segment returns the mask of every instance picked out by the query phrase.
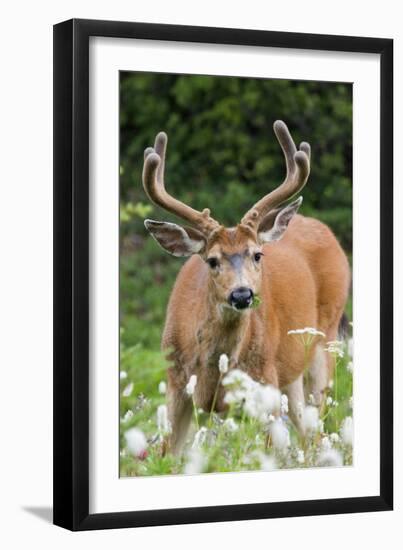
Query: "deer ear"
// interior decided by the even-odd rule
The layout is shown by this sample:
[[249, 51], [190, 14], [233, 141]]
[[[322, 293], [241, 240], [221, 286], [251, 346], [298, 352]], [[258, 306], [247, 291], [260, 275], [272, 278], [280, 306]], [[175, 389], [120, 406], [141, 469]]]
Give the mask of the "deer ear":
[[202, 233], [193, 228], [187, 227], [184, 228], [176, 224], [168, 222], [163, 222], [146, 219], [144, 225], [161, 247], [171, 254], [178, 257], [187, 257], [202, 252], [206, 246], [206, 241]]
[[280, 240], [281, 239], [291, 220], [298, 210], [303, 200], [302, 196], [282, 209], [277, 209], [270, 212], [263, 218], [258, 230], [258, 237], [261, 244]]

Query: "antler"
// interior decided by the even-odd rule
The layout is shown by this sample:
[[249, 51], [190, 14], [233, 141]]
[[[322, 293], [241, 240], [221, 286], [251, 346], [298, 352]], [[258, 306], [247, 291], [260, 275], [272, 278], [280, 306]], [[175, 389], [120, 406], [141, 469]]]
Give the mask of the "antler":
[[143, 184], [146, 193], [152, 202], [170, 212], [185, 220], [193, 225], [207, 236], [215, 229], [221, 226], [217, 221], [210, 217], [210, 210], [207, 208], [201, 212], [196, 210], [176, 199], [167, 193], [164, 182], [164, 176], [165, 156], [168, 138], [164, 132], [160, 132], [156, 137], [154, 147], [147, 148], [144, 153]]
[[300, 191], [305, 185], [309, 175], [310, 169], [310, 146], [307, 142], [302, 142], [298, 151], [286, 125], [283, 121], [279, 120], [274, 122], [273, 128], [282, 149], [285, 157], [287, 173], [284, 182], [277, 188], [258, 201], [244, 216], [241, 221], [241, 224], [246, 225], [256, 231], [259, 224], [267, 213], [274, 208], [292, 197]]

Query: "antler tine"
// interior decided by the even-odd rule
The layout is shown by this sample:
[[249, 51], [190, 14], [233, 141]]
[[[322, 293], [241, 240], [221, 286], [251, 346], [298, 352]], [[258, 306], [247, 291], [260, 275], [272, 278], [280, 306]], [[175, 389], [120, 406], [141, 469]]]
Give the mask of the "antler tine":
[[160, 132], [156, 137], [154, 147], [148, 147], [144, 153], [143, 182], [143, 186], [146, 193], [152, 202], [195, 226], [204, 234], [208, 235], [215, 229], [219, 228], [219, 223], [210, 216], [210, 210], [206, 208], [201, 212], [196, 210], [176, 199], [167, 193], [164, 182], [165, 157], [168, 138], [165, 132]]
[[255, 229], [264, 216], [271, 210], [291, 198], [303, 188], [308, 178], [310, 170], [310, 145], [305, 142], [301, 143], [298, 151], [285, 123], [278, 119], [273, 125], [274, 131], [283, 151], [286, 163], [286, 177], [283, 183], [277, 188], [258, 201], [245, 215], [242, 219], [241, 223]]

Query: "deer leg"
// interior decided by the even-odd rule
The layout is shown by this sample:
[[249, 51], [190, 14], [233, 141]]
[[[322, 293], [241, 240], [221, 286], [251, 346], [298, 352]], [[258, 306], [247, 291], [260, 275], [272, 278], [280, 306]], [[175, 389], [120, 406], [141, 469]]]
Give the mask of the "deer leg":
[[305, 403], [303, 381], [303, 374], [299, 374], [301, 375], [291, 383], [283, 388], [284, 393], [288, 396], [289, 413], [290, 417], [296, 428], [301, 436], [305, 436], [305, 428], [303, 418], [303, 412], [305, 407]]
[[173, 454], [179, 455], [183, 449], [188, 431], [192, 413], [192, 402], [183, 390], [173, 389], [168, 387], [168, 415], [171, 426], [171, 432], [168, 443], [168, 447]]
[[309, 367], [307, 381], [307, 386], [306, 390], [307, 394], [313, 396], [313, 404], [320, 408], [322, 403], [326, 388], [327, 388], [329, 379], [329, 373], [328, 358], [326, 353], [324, 350], [323, 345], [317, 344], [313, 353], [312, 359]]

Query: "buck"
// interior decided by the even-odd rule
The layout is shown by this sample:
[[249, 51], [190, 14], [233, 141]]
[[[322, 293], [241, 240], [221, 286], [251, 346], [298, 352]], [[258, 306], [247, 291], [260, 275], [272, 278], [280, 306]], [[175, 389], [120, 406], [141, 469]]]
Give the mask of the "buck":
[[[302, 196], [285, 206], [285, 202], [294, 197], [304, 186], [310, 173], [310, 145], [302, 141], [298, 151], [284, 121], [275, 121], [274, 130], [285, 157], [286, 175], [284, 182], [257, 202], [245, 215], [236, 227], [226, 228], [211, 217], [209, 208], [199, 212], [171, 196], [165, 189], [164, 172], [167, 137], [162, 131], [158, 134], [153, 148], [146, 148], [144, 156], [143, 183], [146, 193], [151, 201], [190, 224], [186, 226], [161, 221], [145, 220], [145, 226], [161, 247], [174, 256], [190, 257], [179, 272], [169, 301], [161, 347], [167, 351], [171, 365], [168, 369], [168, 413], [172, 429], [169, 445], [173, 453], [178, 453], [182, 449], [191, 419], [192, 403], [184, 390], [192, 374], [197, 374], [197, 383], [193, 397], [196, 405], [209, 412], [219, 378], [218, 361], [221, 354], [228, 354], [230, 367], [244, 370], [256, 381], [276, 387], [288, 395], [290, 417], [302, 435], [305, 431], [302, 411], [306, 394], [312, 394], [318, 406], [332, 374], [332, 359], [324, 349], [327, 341], [336, 339], [339, 325], [346, 303], [350, 281], [349, 265], [343, 250], [329, 228], [317, 220], [296, 214], [302, 202]], [[325, 338], [316, 336], [306, 358], [300, 341], [288, 335], [288, 330], [313, 326], [325, 334]], [[219, 413], [225, 408], [223, 387], [214, 406]], [[305, 368], [307, 372], [307, 388], [303, 381]], [[255, 307], [255, 297], [259, 297], [260, 306]]]

